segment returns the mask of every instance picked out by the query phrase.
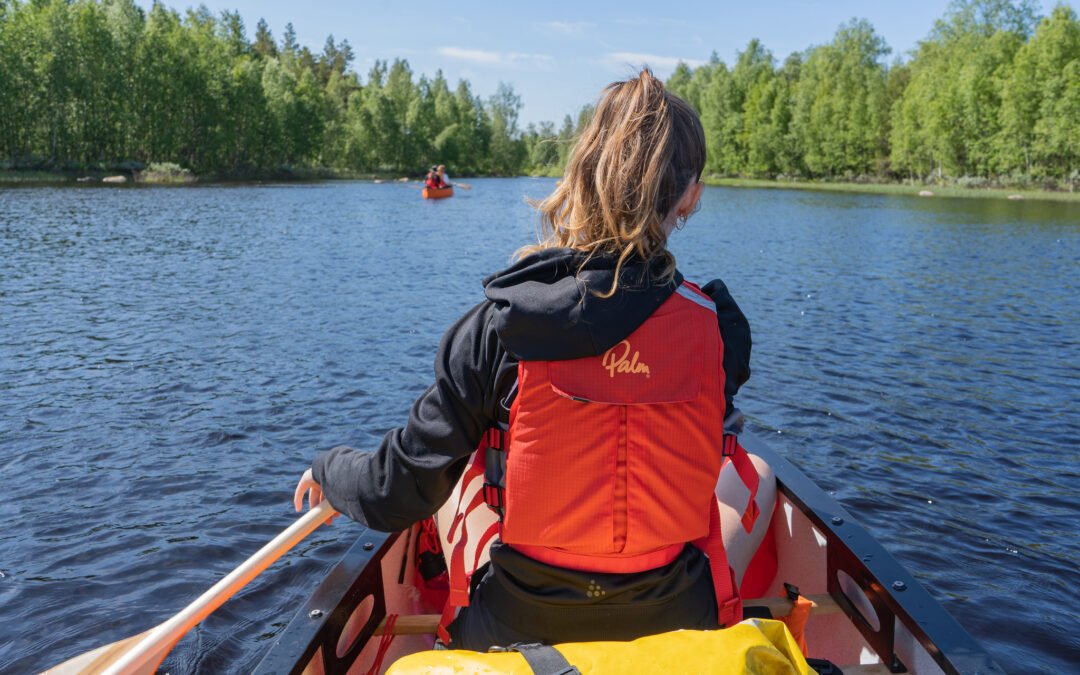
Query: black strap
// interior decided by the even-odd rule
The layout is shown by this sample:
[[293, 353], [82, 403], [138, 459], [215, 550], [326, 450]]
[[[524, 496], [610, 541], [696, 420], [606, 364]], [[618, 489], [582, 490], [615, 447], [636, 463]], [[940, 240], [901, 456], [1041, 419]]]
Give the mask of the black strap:
[[485, 503], [502, 518], [504, 514], [505, 506], [506, 445], [507, 430], [501, 425], [488, 430], [485, 452], [485, 458], [483, 494]]
[[843, 672], [840, 667], [825, 659], [819, 659], [807, 658], [806, 661], [812, 670], [819, 675], [843, 675]]
[[[506, 503], [505, 491], [507, 437], [509, 430], [509, 414], [518, 391], [518, 381], [516, 377], [508, 395], [500, 403], [501, 409], [497, 417], [496, 424], [485, 433], [485, 466], [483, 492], [485, 503], [502, 519], [504, 515]], [[504, 413], [506, 418], [505, 422], [501, 419]]]
[[562, 654], [553, 647], [537, 643], [523, 644], [519, 643], [511, 645], [506, 649], [521, 653], [535, 675], [581, 675], [580, 671], [574, 666], [570, 664]]

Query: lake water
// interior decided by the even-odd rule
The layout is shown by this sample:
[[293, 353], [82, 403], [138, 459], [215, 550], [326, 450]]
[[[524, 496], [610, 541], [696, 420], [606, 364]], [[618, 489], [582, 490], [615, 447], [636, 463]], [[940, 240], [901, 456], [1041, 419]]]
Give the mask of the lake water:
[[[415, 185], [351, 183], [155, 188], [0, 188], [0, 614], [0, 672], [33, 672], [101, 644], [144, 630], [173, 614], [292, 521], [291, 490], [315, 452], [343, 442], [372, 449], [387, 429], [403, 423], [412, 400], [430, 383], [433, 353], [444, 328], [482, 297], [480, 281], [534, 235], [536, 220], [523, 198], [546, 195], [550, 179], [479, 180], [449, 201], [423, 202]], [[701, 209], [671, 243], [684, 273], [692, 280], [725, 279], [754, 329], [753, 377], [737, 401], [773, 444], [843, 502], [1007, 669], [1018, 672], [1065, 672], [1079, 663], [1080, 468], [1080, 205], [708, 188]], [[164, 665], [170, 672], [247, 672], [361, 528], [341, 520], [315, 534], [185, 639]]]

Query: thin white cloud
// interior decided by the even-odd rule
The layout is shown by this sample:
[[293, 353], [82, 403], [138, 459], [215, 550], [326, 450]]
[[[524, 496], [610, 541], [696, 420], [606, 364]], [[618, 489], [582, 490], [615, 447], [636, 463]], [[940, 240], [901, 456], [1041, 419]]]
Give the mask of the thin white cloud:
[[565, 35], [579, 35], [596, 24], [589, 22], [548, 21], [539, 25], [550, 31], [559, 33]]
[[450, 58], [482, 64], [496, 64], [500, 62], [501, 58], [499, 52], [453, 47], [442, 47], [437, 50], [440, 55]]
[[704, 60], [680, 57], [631, 52], [613, 52], [606, 55], [605, 60], [609, 65], [621, 68], [629, 65], [634, 67], [647, 66], [654, 68], [673, 69], [680, 63], [685, 63], [691, 67], [697, 67], [705, 64]]
[[551, 56], [544, 54], [509, 52], [503, 52], [447, 46], [439, 48], [436, 53], [445, 57], [482, 65], [508, 65], [519, 64], [540, 65], [549, 63], [554, 60]]
[[614, 23], [621, 25], [642, 27], [640, 26], [654, 27], [658, 24], [666, 24], [672, 26], [685, 26], [689, 25], [686, 20], [664, 17], [634, 17], [632, 18], [620, 18], [614, 19]]

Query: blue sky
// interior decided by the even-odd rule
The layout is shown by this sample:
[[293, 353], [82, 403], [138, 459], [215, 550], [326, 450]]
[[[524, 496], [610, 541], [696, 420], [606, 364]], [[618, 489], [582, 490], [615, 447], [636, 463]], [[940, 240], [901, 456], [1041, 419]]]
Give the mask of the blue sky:
[[[453, 86], [459, 78], [469, 79], [476, 94], [490, 96], [500, 80], [511, 83], [524, 100], [521, 122], [556, 121], [594, 99], [604, 85], [632, 74], [635, 67], [647, 62], [661, 78], [668, 76], [678, 59], [692, 64], [707, 60], [714, 49], [729, 65], [752, 37], [758, 37], [780, 61], [789, 54], [830, 40], [837, 27], [853, 17], [867, 18], [893, 49], [891, 57], [911, 51], [945, 12], [949, 0], [911, 0], [885, 2], [862, 0], [752, 0], [748, 2], [640, 2], [632, 0], [518, 2], [514, 0], [466, 2], [308, 0], [302, 3], [279, 0], [205, 0], [213, 12], [234, 8], [242, 14], [251, 37], [259, 17], [266, 18], [277, 40], [291, 20], [300, 43], [320, 52], [328, 34], [350, 41], [357, 58], [352, 67], [364, 78], [374, 59], [407, 58], [415, 74], [432, 74], [440, 67]], [[165, 0], [166, 5], [183, 10], [195, 3]], [[1048, 14], [1055, 3], [1042, 0], [1043, 13]]]

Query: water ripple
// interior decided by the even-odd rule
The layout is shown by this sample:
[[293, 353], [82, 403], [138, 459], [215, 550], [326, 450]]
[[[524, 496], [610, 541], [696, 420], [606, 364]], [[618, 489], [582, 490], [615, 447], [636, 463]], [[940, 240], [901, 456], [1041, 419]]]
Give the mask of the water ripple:
[[[0, 510], [0, 626], [0, 672], [33, 672], [98, 645], [144, 630], [174, 613], [292, 521], [291, 488], [316, 451], [341, 443], [373, 448], [429, 382], [434, 351], [447, 325], [481, 298], [480, 280], [533, 235], [537, 221], [522, 199], [545, 195], [551, 180], [476, 180], [474, 190], [433, 205], [403, 186], [348, 183], [113, 190], [0, 188], [0, 475], [8, 492]], [[690, 279], [724, 278], [755, 327], [754, 374], [739, 401], [774, 444], [841, 500], [1009, 670], [1065, 671], [1080, 659], [1076, 611], [1061, 600], [1076, 594], [1080, 554], [1076, 400], [1080, 400], [1080, 210], [1074, 205], [708, 189], [703, 207], [672, 245]], [[173, 672], [249, 671], [297, 607], [360, 531], [340, 520], [300, 546], [182, 641], [164, 667]]]

